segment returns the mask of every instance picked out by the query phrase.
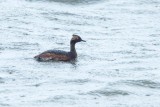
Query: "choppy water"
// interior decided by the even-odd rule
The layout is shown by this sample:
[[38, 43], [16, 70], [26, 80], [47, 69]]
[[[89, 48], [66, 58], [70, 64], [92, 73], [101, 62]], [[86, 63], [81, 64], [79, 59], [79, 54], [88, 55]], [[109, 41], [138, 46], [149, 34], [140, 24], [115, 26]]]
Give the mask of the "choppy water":
[[[76, 0], [1, 0], [0, 3], [0, 107], [67, 107], [160, 107], [160, 41], [160, 0]], [[69, 50], [69, 43], [71, 36], [74, 33], [79, 34], [83, 39], [88, 41], [85, 43], [78, 43], [76, 46], [78, 54], [78, 59], [74, 62], [37, 62], [32, 58], [39, 53], [49, 49], [56, 49]]]

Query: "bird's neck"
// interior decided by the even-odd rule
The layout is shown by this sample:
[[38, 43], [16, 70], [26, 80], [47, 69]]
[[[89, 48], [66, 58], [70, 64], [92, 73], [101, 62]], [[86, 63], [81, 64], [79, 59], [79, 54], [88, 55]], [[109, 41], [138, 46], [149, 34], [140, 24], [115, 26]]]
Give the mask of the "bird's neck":
[[77, 55], [75, 47], [75, 43], [70, 43], [70, 52], [72, 52], [75, 56], [76, 58], [77, 56]]

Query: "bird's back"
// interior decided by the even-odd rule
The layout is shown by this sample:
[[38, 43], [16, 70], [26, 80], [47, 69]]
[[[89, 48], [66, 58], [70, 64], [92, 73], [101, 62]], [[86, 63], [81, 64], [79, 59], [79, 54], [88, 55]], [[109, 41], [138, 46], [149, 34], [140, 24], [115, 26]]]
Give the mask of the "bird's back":
[[47, 61], [51, 60], [60, 61], [66, 61], [71, 60], [70, 53], [68, 52], [63, 51], [59, 50], [50, 50], [46, 51], [34, 57], [36, 59], [39, 61]]

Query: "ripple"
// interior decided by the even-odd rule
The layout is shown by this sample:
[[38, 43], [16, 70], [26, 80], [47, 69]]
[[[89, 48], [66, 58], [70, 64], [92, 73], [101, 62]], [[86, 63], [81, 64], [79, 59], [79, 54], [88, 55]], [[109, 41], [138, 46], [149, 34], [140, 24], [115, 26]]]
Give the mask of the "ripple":
[[45, 1], [52, 2], [56, 2], [66, 4], [76, 5], [77, 4], [91, 4], [96, 3], [101, 1], [103, 0], [25, 0], [28, 1], [42, 1], [47, 2]]
[[91, 81], [88, 79], [75, 79], [73, 80], [65, 80], [64, 83], [70, 83], [79, 84], [83, 84]]
[[119, 54], [128, 55], [133, 54], [137, 54], [132, 51], [134, 50], [123, 50], [121, 51], [114, 51], [111, 53]]
[[61, 103], [66, 104], [74, 104], [75, 102], [73, 101], [78, 99], [77, 98], [73, 96], [69, 95], [55, 95], [54, 97], [50, 97], [43, 100], [39, 100], [36, 102], [42, 103], [47, 102], [58, 103], [63, 104]]
[[150, 34], [152, 35], [148, 35], [155, 38], [159, 38], [160, 34]]
[[145, 47], [143, 43], [140, 43], [132, 42], [131, 41], [130, 46], [137, 47]]
[[115, 96], [122, 95], [123, 96], [131, 94], [130, 93], [126, 91], [120, 90], [104, 89], [100, 89], [102, 90], [97, 90], [89, 92], [88, 94], [100, 96]]
[[0, 84], [3, 83], [5, 83], [3, 78], [0, 77]]
[[9, 104], [1, 103], [0, 102], [0, 106], [6, 107], [7, 106], [11, 106]]
[[158, 82], [154, 82], [150, 80], [127, 80], [129, 81], [124, 81], [125, 84], [137, 86], [148, 88], [156, 89], [160, 89], [160, 83]]
[[37, 84], [27, 85], [25, 86], [30, 86], [33, 87], [31, 86], [35, 87], [39, 87], [45, 83], [35, 83]]
[[6, 46], [4, 45], [5, 50], [6, 49], [13, 50], [24, 50], [33, 49], [34, 51], [34, 48], [32, 47], [40, 45], [38, 43], [34, 43], [22, 42], [13, 42], [11, 43]]
[[160, 1], [154, 0], [147, 1], [145, 0], [140, 0], [139, 3], [142, 4], [150, 4], [148, 5], [155, 4], [159, 4], [160, 2]]

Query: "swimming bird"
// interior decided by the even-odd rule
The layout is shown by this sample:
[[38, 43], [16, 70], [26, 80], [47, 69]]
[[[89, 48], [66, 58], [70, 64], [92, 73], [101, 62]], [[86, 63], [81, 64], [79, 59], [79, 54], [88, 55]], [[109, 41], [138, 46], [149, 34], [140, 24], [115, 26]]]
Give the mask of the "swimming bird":
[[84, 40], [82, 40], [80, 36], [73, 34], [71, 39], [70, 42], [70, 51], [68, 52], [60, 50], [48, 50], [34, 57], [37, 61], [69, 61], [73, 60], [77, 58], [77, 53], [75, 48], [75, 44], [78, 42], [87, 42]]

